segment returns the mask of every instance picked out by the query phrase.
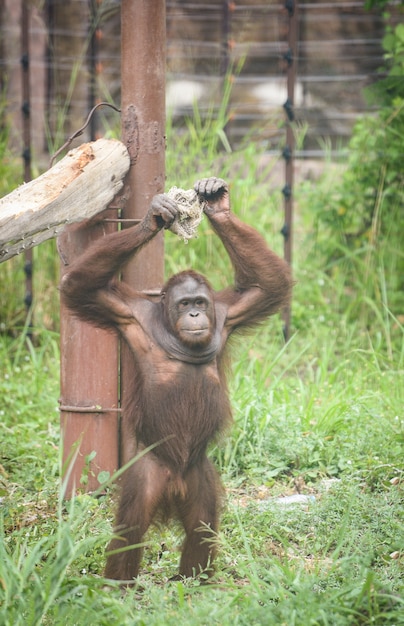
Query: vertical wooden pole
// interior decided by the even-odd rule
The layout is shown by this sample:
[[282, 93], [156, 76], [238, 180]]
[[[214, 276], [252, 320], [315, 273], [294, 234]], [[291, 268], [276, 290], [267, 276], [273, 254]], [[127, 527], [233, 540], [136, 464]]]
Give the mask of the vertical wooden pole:
[[[114, 334], [97, 328], [76, 318], [62, 304], [61, 311], [61, 389], [60, 408], [61, 416], [63, 476], [66, 483], [66, 496], [70, 497], [78, 489], [91, 492], [99, 488], [98, 474], [102, 471], [115, 472], [118, 468], [118, 434], [119, 430], [118, 383], [118, 340]], [[101, 223], [91, 227], [73, 226], [65, 230], [58, 242], [63, 262], [61, 272], [62, 277], [69, 262], [84, 252], [91, 242], [113, 230], [112, 224]]]
[[[128, 200], [123, 212], [123, 218], [137, 220], [143, 217], [153, 196], [164, 191], [165, 177], [165, 85], [166, 47], [166, 19], [165, 0], [122, 0], [121, 9], [121, 79], [122, 137], [131, 157], [131, 165], [127, 180], [128, 186]], [[122, 279], [138, 290], [143, 290], [150, 293], [159, 292], [164, 276], [163, 234], [161, 233], [124, 268]], [[132, 386], [132, 379], [137, 375], [133, 365], [133, 360], [126, 345], [121, 345], [122, 461], [126, 462], [132, 453], [130, 428], [125, 410], [130, 400], [129, 391]]]

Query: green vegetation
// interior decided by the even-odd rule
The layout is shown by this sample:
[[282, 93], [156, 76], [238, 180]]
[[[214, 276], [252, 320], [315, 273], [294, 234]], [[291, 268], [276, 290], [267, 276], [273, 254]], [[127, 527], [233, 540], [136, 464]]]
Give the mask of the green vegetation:
[[322, 186], [323, 196], [319, 203], [318, 189], [314, 190], [313, 207], [316, 214], [317, 244], [321, 246], [331, 275], [336, 276], [341, 272], [349, 276], [349, 283], [355, 290], [356, 300], [350, 304], [351, 294], [347, 291], [345, 302], [352, 317], [362, 316], [362, 323], [372, 327], [381, 313], [386, 316], [389, 309], [402, 314], [404, 303], [404, 255], [402, 241], [404, 225], [404, 176], [403, 167], [404, 115], [404, 24], [400, 23], [394, 29], [388, 25], [383, 40], [385, 65], [383, 69], [384, 77], [367, 89], [367, 97], [379, 107], [377, 114], [365, 116], [356, 123], [348, 149], [347, 166], [337, 186], [330, 179], [328, 187]]
[[[214, 583], [202, 587], [199, 581], [166, 582], [176, 572], [180, 532], [175, 526], [150, 532], [139, 587], [122, 594], [118, 587], [106, 586], [101, 572], [113, 517], [112, 494], [96, 498], [83, 494], [68, 503], [61, 498], [58, 406], [57, 262], [52, 242], [38, 248], [35, 275], [34, 345], [26, 336], [21, 311], [23, 274], [19, 261], [1, 264], [0, 409], [0, 623], [9, 626], [98, 624], [108, 626], [192, 624], [301, 626], [394, 625], [404, 624], [404, 538], [403, 507], [404, 381], [403, 316], [397, 243], [391, 211], [377, 210], [377, 227], [369, 240], [352, 247], [333, 217], [324, 227], [325, 212], [334, 210], [328, 189], [331, 175], [335, 192], [349, 198], [348, 172], [340, 176], [331, 165], [320, 182], [300, 184], [296, 189], [295, 252], [294, 269], [297, 282], [293, 304], [293, 337], [284, 345], [281, 319], [273, 318], [256, 333], [237, 340], [233, 349], [234, 364], [231, 384], [235, 421], [232, 432], [211, 452], [222, 473], [227, 493]], [[279, 253], [283, 247], [279, 233], [283, 220], [281, 192], [271, 189], [271, 169], [263, 167], [255, 145], [223, 154], [223, 120], [203, 122], [197, 116], [184, 135], [169, 129], [167, 164], [168, 185], [191, 186], [196, 178], [213, 173], [230, 180], [234, 211], [259, 229]], [[228, 261], [205, 219], [198, 239], [186, 245], [168, 232], [166, 239], [167, 273], [190, 266], [207, 273], [216, 287], [231, 279]], [[287, 505], [278, 498], [298, 492], [313, 497], [303, 504]]]

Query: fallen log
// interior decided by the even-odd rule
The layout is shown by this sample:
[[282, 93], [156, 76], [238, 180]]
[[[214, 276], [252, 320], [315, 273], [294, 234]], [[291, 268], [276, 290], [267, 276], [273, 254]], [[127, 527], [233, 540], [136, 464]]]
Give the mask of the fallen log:
[[28, 183], [22, 185], [0, 200], [0, 263], [46, 240], [60, 235], [66, 225], [88, 219], [107, 208], [110, 203], [123, 187], [123, 180], [129, 169], [130, 159], [125, 144], [115, 140], [100, 139], [94, 142], [84, 144], [72, 150], [59, 162], [39, 177]]

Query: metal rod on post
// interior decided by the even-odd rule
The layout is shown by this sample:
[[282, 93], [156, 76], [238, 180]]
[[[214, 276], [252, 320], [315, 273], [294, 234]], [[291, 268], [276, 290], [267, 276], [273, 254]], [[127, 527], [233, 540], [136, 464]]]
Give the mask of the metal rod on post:
[[[221, 32], [220, 70], [222, 96], [223, 100], [228, 97], [227, 91], [229, 86], [233, 81], [231, 62], [231, 53], [234, 43], [231, 37], [233, 13], [235, 9], [235, 5], [233, 1], [229, 0], [222, 0]], [[223, 130], [227, 136], [229, 133], [229, 121], [227, 121]]]
[[222, 35], [221, 48], [220, 67], [220, 71], [221, 77], [225, 78], [227, 74], [229, 68], [230, 62], [230, 44], [231, 22], [230, 17], [231, 9], [229, 0], [222, 0]]
[[[142, 219], [153, 196], [164, 191], [165, 177], [165, 115], [166, 17], [165, 0], [122, 0], [121, 9], [121, 89], [122, 139], [128, 149], [132, 161], [127, 180], [127, 201], [123, 211], [123, 219]], [[164, 250], [163, 235], [161, 232], [124, 269], [121, 279], [138, 290], [152, 290], [161, 287], [164, 277]], [[137, 376], [129, 349], [122, 343], [121, 348], [121, 368], [122, 444], [121, 448], [122, 462], [126, 462], [131, 455], [131, 435], [125, 408], [130, 400], [128, 396], [133, 378]]]
[[[295, 118], [294, 109], [294, 93], [296, 74], [298, 35], [298, 0], [286, 0], [285, 7], [287, 13], [288, 25], [288, 48], [284, 56], [284, 61], [286, 62], [287, 84], [287, 98], [284, 107], [287, 119], [286, 130], [286, 144], [283, 151], [283, 155], [285, 162], [285, 185], [282, 191], [284, 196], [284, 206], [285, 218], [284, 225], [281, 232], [284, 237], [284, 259], [292, 266], [293, 240], [293, 190], [294, 168], [294, 157], [295, 139], [292, 124]], [[283, 313], [285, 339], [288, 340], [290, 335], [291, 311], [290, 304]]]
[[[90, 0], [89, 6], [90, 12], [89, 37], [89, 44], [87, 52], [87, 60], [89, 76], [88, 109], [91, 111], [96, 104], [97, 80], [96, 71], [98, 50], [97, 33], [98, 29], [96, 28], [98, 1], [96, 0]], [[92, 142], [96, 139], [97, 131], [97, 115], [95, 114], [91, 117], [90, 126], [90, 138]]]

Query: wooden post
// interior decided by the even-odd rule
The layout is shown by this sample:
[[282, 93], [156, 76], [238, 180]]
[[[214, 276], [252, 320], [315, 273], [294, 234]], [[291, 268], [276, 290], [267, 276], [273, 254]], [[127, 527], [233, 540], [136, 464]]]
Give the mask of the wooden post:
[[[111, 474], [119, 468], [118, 349], [118, 339], [114, 334], [97, 328], [76, 318], [62, 305], [61, 312], [61, 397], [60, 402], [63, 457], [63, 472], [65, 483], [65, 494], [68, 498], [79, 488], [92, 492], [100, 486], [98, 476], [101, 471], [106, 471]], [[83, 226], [70, 226], [59, 239], [59, 248], [63, 262], [61, 274], [72, 259], [83, 253], [92, 241], [113, 231], [114, 225], [98, 220], [95, 224]], [[109, 188], [114, 189], [115, 174], [109, 163], [109, 173], [104, 175], [104, 179], [109, 182]], [[100, 189], [99, 206], [105, 207], [102, 202], [102, 189], [104, 182], [97, 178]], [[97, 200], [97, 190], [93, 190], [91, 197]], [[82, 190], [82, 203], [86, 201], [85, 191]], [[126, 163], [129, 167], [129, 159], [125, 148]], [[110, 195], [108, 202], [113, 199]]]
[[[122, 139], [127, 147], [132, 161], [128, 177], [128, 200], [123, 212], [123, 217], [127, 219], [141, 219], [145, 213], [153, 196], [164, 191], [165, 177], [165, 71], [166, 21], [165, 0], [122, 0], [121, 9], [121, 80]], [[161, 232], [124, 269], [122, 279], [138, 290], [144, 290], [150, 293], [158, 293], [163, 282], [164, 272], [163, 236]], [[132, 385], [131, 381], [137, 374], [133, 367], [133, 359], [124, 343], [121, 348], [121, 393], [122, 415], [122, 461], [126, 462], [130, 458], [132, 451], [130, 443], [131, 439], [125, 410], [128, 400], [128, 391]]]
[[[92, 492], [100, 486], [98, 479], [99, 471], [107, 471], [112, 473], [118, 469], [118, 431], [119, 417], [118, 394], [118, 338], [112, 333], [96, 328], [90, 324], [76, 319], [62, 303], [61, 310], [61, 392], [60, 405], [63, 454], [63, 477], [66, 482], [65, 494], [68, 498], [79, 489]], [[95, 226], [85, 228], [69, 227], [59, 240], [63, 257], [74, 258], [83, 253], [91, 242], [97, 238], [113, 231], [112, 224], [99, 223]], [[62, 263], [61, 277], [65, 267]]]

